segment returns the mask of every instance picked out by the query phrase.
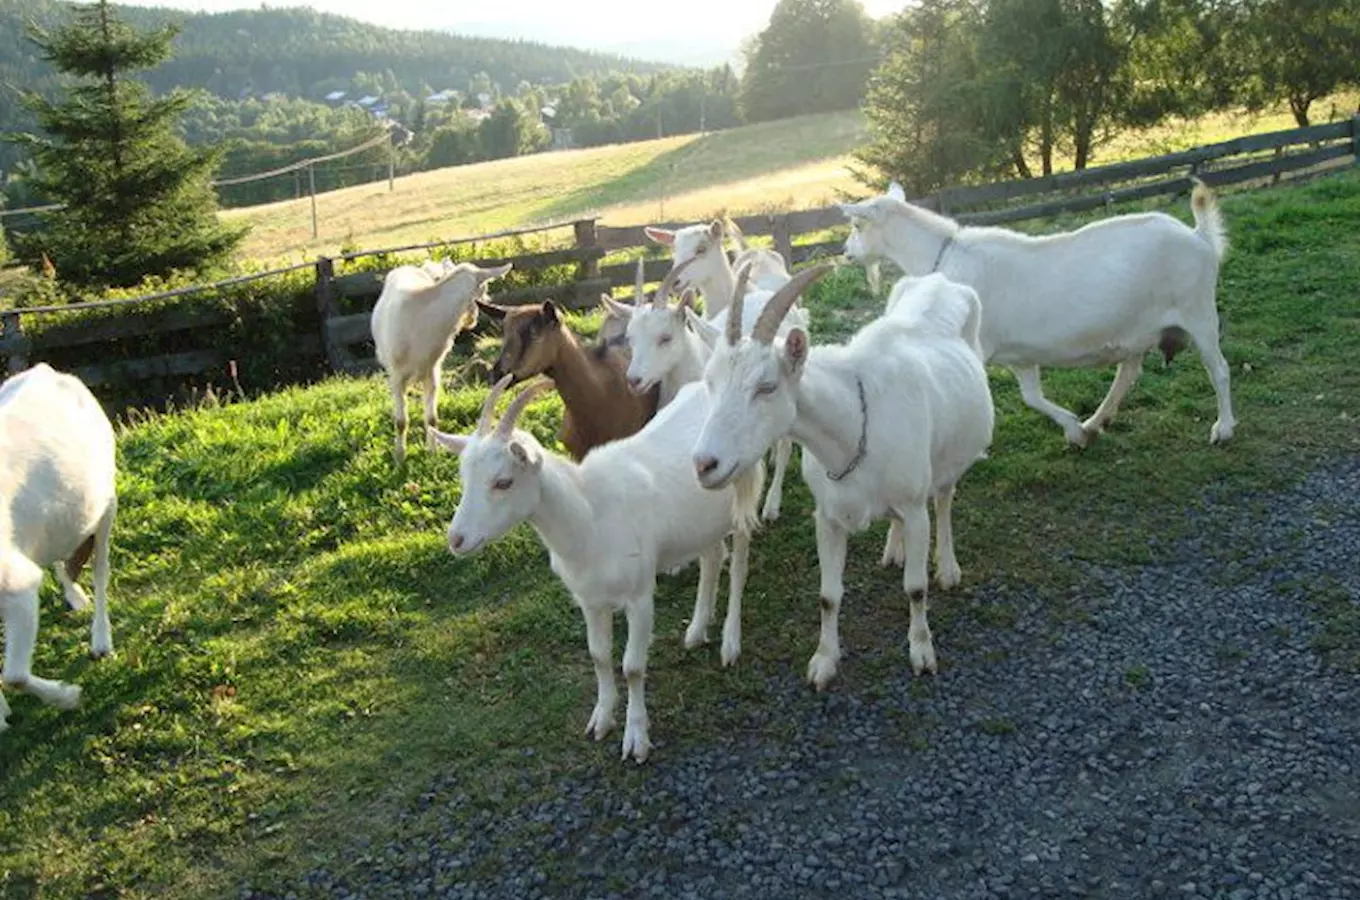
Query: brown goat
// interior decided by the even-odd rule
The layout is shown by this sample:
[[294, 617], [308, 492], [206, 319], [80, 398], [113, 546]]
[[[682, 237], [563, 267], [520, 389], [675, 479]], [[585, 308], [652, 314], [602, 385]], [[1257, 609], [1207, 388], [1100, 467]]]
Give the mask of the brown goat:
[[634, 394], [627, 386], [626, 372], [630, 358], [623, 335], [627, 322], [608, 321], [602, 326], [600, 341], [585, 348], [566, 326], [557, 305], [547, 300], [541, 306], [505, 307], [478, 300], [479, 309], [500, 322], [503, 339], [502, 351], [490, 372], [491, 384], [512, 372], [514, 384], [544, 373], [552, 379], [565, 404], [560, 437], [572, 458], [579, 461], [595, 446], [636, 433], [655, 415], [659, 398], [659, 386], [643, 395]]

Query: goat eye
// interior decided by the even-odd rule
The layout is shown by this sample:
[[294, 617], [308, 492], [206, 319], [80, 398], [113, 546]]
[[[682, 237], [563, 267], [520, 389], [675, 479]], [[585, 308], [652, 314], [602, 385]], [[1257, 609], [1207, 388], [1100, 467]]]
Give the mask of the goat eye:
[[777, 388], [777, 383], [763, 383], [757, 385], [755, 393], [758, 396], [768, 395], [774, 393]]
[[664, 346], [670, 344], [673, 338], [669, 335], [662, 335], [658, 340], [658, 346]]
[[508, 490], [513, 484], [513, 479], [509, 478], [502, 478], [495, 481], [492, 486], [494, 490], [501, 491]]

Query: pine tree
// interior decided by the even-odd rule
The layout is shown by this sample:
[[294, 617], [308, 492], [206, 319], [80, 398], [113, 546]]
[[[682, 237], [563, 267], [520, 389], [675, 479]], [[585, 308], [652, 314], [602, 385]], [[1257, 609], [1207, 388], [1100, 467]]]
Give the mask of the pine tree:
[[221, 150], [193, 151], [174, 133], [174, 124], [193, 98], [182, 90], [155, 98], [144, 84], [127, 78], [129, 72], [151, 68], [169, 58], [176, 25], [142, 33], [117, 20], [107, 1], [76, 8], [72, 22], [50, 32], [34, 26], [29, 37], [58, 70], [77, 79], [57, 103], [30, 93], [24, 103], [34, 112], [45, 135], [21, 135], [40, 167], [36, 186], [47, 201], [66, 204], [43, 229], [15, 240], [19, 257], [34, 263], [45, 254], [54, 262], [60, 280], [71, 286], [132, 286], [149, 275], [163, 275], [175, 270], [197, 270], [227, 258], [245, 235], [245, 229], [227, 229], [216, 218], [217, 201], [209, 182]]

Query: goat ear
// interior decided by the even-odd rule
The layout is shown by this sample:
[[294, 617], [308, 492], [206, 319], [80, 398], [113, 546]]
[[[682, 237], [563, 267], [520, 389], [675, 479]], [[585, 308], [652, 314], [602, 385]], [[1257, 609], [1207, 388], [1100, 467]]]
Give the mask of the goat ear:
[[538, 471], [541, 467], [542, 459], [536, 454], [530, 452], [520, 441], [516, 440], [509, 443], [508, 448], [514, 458], [519, 465]]
[[715, 242], [719, 242], [723, 240], [724, 236], [724, 226], [721, 220], [715, 219], [710, 224], [708, 230], [708, 234], [711, 240]]
[[610, 295], [602, 294], [600, 300], [600, 305], [605, 312], [625, 319], [630, 319], [634, 311], [634, 307], [630, 305], [622, 303], [616, 300]]
[[890, 184], [887, 191], [887, 195], [894, 198], [905, 202], [907, 199], [905, 191], [901, 184], [894, 179]]
[[676, 307], [675, 308], [677, 312], [695, 310], [696, 298], [696, 291], [692, 288], [687, 288], [682, 294]]
[[560, 313], [555, 303], [549, 299], [543, 302], [540, 313], [542, 319], [551, 324], [559, 323], [561, 319]]
[[437, 444], [447, 450], [460, 455], [469, 442], [468, 437], [442, 432], [435, 428], [426, 426], [428, 433], [433, 437]]
[[667, 246], [674, 246], [675, 232], [671, 230], [648, 226], [644, 228], [644, 232], [649, 239], [659, 244]]
[[872, 209], [872, 205], [862, 202], [857, 203], [838, 204], [843, 215], [848, 219], [853, 220], [859, 218], [865, 218], [869, 216]]
[[477, 270], [476, 276], [479, 283], [483, 283], [490, 280], [500, 278], [506, 275], [513, 267], [513, 263], [508, 262], [500, 266], [489, 268], [482, 268]]
[[498, 321], [503, 320], [509, 311], [507, 308], [478, 299], [476, 302], [477, 307], [484, 313], [491, 318]]
[[716, 347], [721, 336], [721, 330], [705, 319], [691, 308], [684, 309], [689, 325], [710, 350]]
[[806, 332], [799, 328], [795, 328], [790, 330], [785, 339], [783, 350], [783, 367], [788, 374], [793, 377], [799, 376], [807, 359], [809, 348]]

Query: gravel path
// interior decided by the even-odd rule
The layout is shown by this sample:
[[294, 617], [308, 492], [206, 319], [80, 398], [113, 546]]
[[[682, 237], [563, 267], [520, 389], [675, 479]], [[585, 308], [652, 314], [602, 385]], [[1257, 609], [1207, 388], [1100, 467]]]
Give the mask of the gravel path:
[[[296, 896], [531, 898], [1101, 897], [1360, 898], [1360, 676], [1326, 668], [1312, 646], [1318, 632], [1305, 593], [1327, 585], [1360, 604], [1360, 457], [1318, 472], [1299, 488], [1247, 507], [1208, 502], [1195, 513], [1205, 524], [1195, 538], [1156, 549], [1156, 564], [1144, 567], [1085, 567], [1088, 620], [1058, 623], [1032, 595], [995, 596], [1017, 611], [1015, 625], [984, 627], [967, 650], [936, 634], [946, 667], [931, 690], [913, 689], [908, 666], [895, 667], [877, 692], [843, 678], [832, 693], [816, 699], [790, 672], [770, 673], [768, 691], [778, 701], [751, 713], [752, 725], [796, 718], [790, 742], [768, 747], [738, 732], [705, 747], [662, 747], [649, 764], [648, 787], [619, 792], [595, 768], [555, 782], [556, 797], [498, 817], [471, 807], [456, 778], [433, 786], [421, 805], [442, 822], [440, 839], [372, 849], [364, 884], [340, 884], [321, 871], [291, 889]], [[850, 646], [849, 674], [866, 651]]]

